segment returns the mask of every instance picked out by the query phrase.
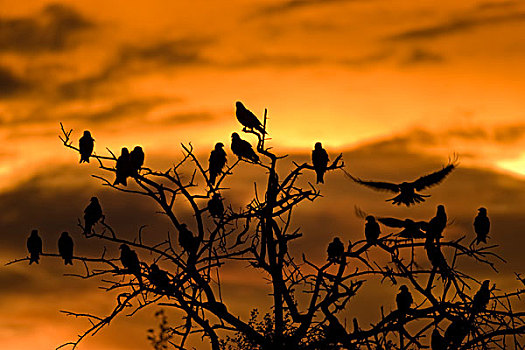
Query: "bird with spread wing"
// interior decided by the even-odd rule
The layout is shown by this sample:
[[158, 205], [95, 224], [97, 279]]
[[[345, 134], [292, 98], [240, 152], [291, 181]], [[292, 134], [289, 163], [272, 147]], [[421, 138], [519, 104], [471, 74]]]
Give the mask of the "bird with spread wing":
[[385, 201], [390, 201], [395, 205], [399, 205], [403, 204], [407, 206], [419, 203], [424, 202], [426, 198], [431, 196], [417, 193], [416, 191], [420, 191], [438, 184], [453, 170], [459, 165], [454, 159], [441, 169], [430, 174], [422, 176], [411, 182], [403, 182], [399, 184], [375, 181], [366, 181], [355, 177], [348, 173], [345, 174], [357, 183], [379, 191], [386, 191], [394, 193], [398, 193], [398, 195]]

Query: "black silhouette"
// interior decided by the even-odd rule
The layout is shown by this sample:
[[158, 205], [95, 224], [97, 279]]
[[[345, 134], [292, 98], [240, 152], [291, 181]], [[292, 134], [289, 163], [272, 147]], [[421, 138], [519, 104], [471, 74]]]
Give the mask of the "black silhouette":
[[435, 328], [432, 333], [431, 340], [431, 349], [434, 350], [446, 350], [446, 344], [444, 339], [437, 328]]
[[427, 228], [428, 224], [424, 221], [420, 221], [416, 222], [410, 219], [401, 220], [394, 218], [381, 217], [376, 220], [386, 226], [394, 228], [403, 228], [403, 230], [397, 233], [397, 236], [404, 238], [411, 239], [424, 238], [427, 236], [423, 230]]
[[261, 123], [258, 119], [250, 110], [246, 109], [242, 102], [238, 101], [236, 103], [236, 116], [239, 122], [245, 127], [252, 130], [255, 129], [262, 134], [267, 134], [263, 127]]
[[223, 143], [219, 142], [215, 144], [215, 148], [211, 151], [209, 159], [209, 180], [211, 185], [215, 185], [215, 182], [218, 175], [222, 173], [227, 161], [226, 153], [223, 148], [224, 147]]
[[327, 253], [328, 257], [327, 260], [331, 262], [341, 262], [343, 261], [344, 251], [344, 245], [338, 237], [335, 237], [331, 243], [330, 242], [327, 249]]
[[208, 202], [208, 208], [209, 212], [212, 217], [219, 218], [223, 216], [224, 214], [224, 206], [222, 202], [222, 199], [219, 193], [214, 193], [212, 197]]
[[433, 267], [435, 269], [439, 271], [443, 280], [448, 279], [451, 275], [449, 267], [439, 245], [435, 243], [432, 237], [427, 237], [426, 241], [424, 246], [427, 254], [427, 256]]
[[473, 315], [477, 314], [485, 310], [490, 299], [490, 292], [489, 285], [490, 281], [488, 280], [484, 280], [481, 287], [475, 295], [473, 299], [472, 304], [471, 311]]
[[130, 156], [128, 149], [125, 147], [121, 149], [121, 154], [118, 158], [116, 162], [116, 176], [115, 180], [113, 185], [123, 184], [121, 185], [127, 186], [127, 177], [132, 175], [132, 168]]
[[468, 320], [460, 317], [453, 320], [452, 322], [445, 331], [444, 340], [447, 345], [449, 345], [449, 349], [456, 349], [458, 346], [468, 334], [470, 328], [470, 324]]
[[89, 163], [90, 161], [89, 159], [93, 151], [94, 147], [94, 140], [91, 135], [89, 131], [85, 130], [83, 135], [79, 140], [79, 152], [81, 156], [79, 163], [85, 162]]
[[242, 140], [238, 134], [234, 132], [231, 136], [232, 141], [231, 144], [231, 149], [234, 154], [238, 156], [239, 159], [243, 158], [251, 161], [255, 163], [259, 163], [259, 157], [254, 151], [250, 143], [244, 140]]
[[483, 207], [478, 209], [478, 213], [475, 219], [473, 224], [476, 235], [476, 244], [479, 244], [480, 242], [487, 243], [487, 239], [490, 228], [490, 221], [487, 215], [487, 209]]
[[42, 241], [40, 237], [38, 235], [38, 231], [33, 229], [27, 241], [27, 248], [30, 255], [29, 265], [30, 265], [34, 262], [38, 264], [39, 262], [40, 255], [42, 252]]
[[120, 260], [124, 268], [126, 268], [128, 273], [135, 275], [138, 281], [140, 286], [142, 287], [142, 280], [140, 262], [136, 253], [133, 249], [132, 251], [127, 244], [121, 244], [120, 247], [121, 252], [120, 256]]
[[377, 244], [377, 241], [381, 232], [379, 224], [376, 221], [374, 216], [370, 215], [366, 217], [365, 232], [365, 237], [367, 241], [368, 244], [373, 245]]
[[87, 235], [91, 233], [92, 227], [97, 222], [103, 217], [102, 210], [97, 197], [92, 197], [89, 204], [84, 211], [84, 222], [85, 220], [84, 233]]
[[412, 182], [403, 182], [399, 184], [386, 182], [366, 181], [362, 180], [351, 175], [347, 174], [352, 180], [359, 184], [367, 186], [379, 191], [387, 191], [400, 194], [395, 197], [387, 200], [388, 201], [392, 201], [392, 204], [397, 205], [405, 204], [407, 207], [413, 204], [424, 202], [426, 198], [431, 196], [429, 195], [424, 195], [416, 193], [416, 191], [420, 191], [438, 184], [453, 170], [458, 166], [452, 162], [440, 170], [430, 174], [423, 176]]
[[436, 214], [428, 223], [426, 229], [428, 237], [436, 240], [436, 241], [443, 237], [442, 234], [447, 225], [447, 216], [443, 205], [438, 205], [437, 208]]
[[179, 234], [178, 241], [180, 245], [188, 254], [189, 255], [195, 254], [196, 251], [198, 247], [199, 243], [198, 237], [194, 237], [192, 232], [188, 229], [186, 224], [181, 224], [181, 226], [179, 230]]
[[162, 293], [162, 292], [169, 293], [172, 291], [173, 287], [167, 272], [159, 268], [157, 264], [153, 263], [150, 267], [150, 271], [148, 275], [148, 278], [153, 286], [155, 287], [156, 291]]
[[329, 160], [328, 154], [325, 149], [323, 149], [321, 142], [316, 142], [314, 148], [312, 152], [312, 161], [315, 171], [317, 175], [317, 183], [324, 183], [324, 173], [326, 172]]
[[406, 285], [402, 285], [399, 289], [401, 291], [397, 294], [396, 299], [397, 309], [399, 310], [402, 315], [406, 314], [410, 308], [413, 302], [413, 298], [411, 294]]
[[73, 265], [72, 259], [73, 255], [73, 250], [74, 244], [72, 239], [69, 235], [68, 232], [63, 232], [60, 237], [58, 241], [58, 247], [59, 253], [63, 259], [66, 266], [68, 264]]
[[145, 159], [145, 155], [141, 147], [137, 146], [130, 152], [129, 156], [130, 168], [130, 173], [132, 176], [136, 176], [143, 165]]

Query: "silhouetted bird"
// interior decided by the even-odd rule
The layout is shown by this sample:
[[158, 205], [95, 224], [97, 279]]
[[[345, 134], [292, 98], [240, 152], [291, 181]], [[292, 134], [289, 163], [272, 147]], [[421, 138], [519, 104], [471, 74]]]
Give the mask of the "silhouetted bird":
[[224, 214], [224, 206], [222, 202], [222, 199], [219, 193], [214, 193], [212, 197], [208, 202], [208, 208], [209, 212], [212, 217], [219, 218], [223, 216]]
[[368, 243], [372, 245], [376, 244], [380, 234], [380, 227], [373, 216], [370, 215], [366, 217], [365, 232], [365, 237]]
[[427, 237], [426, 241], [424, 246], [429, 260], [434, 268], [435, 268], [440, 272], [441, 276], [444, 280], [450, 278], [450, 270], [447, 263], [445, 258], [438, 245], [434, 243], [434, 241], [431, 237]]
[[266, 133], [261, 123], [258, 119], [250, 110], [246, 109], [242, 102], [238, 101], [236, 103], [236, 116], [239, 122], [245, 127], [251, 129], [256, 129], [263, 134], [267, 134]]
[[352, 180], [362, 185], [364, 185], [380, 191], [387, 191], [400, 194], [395, 197], [387, 200], [388, 201], [392, 201], [392, 204], [397, 205], [405, 204], [407, 206], [425, 201], [425, 197], [430, 197], [430, 195], [422, 195], [415, 192], [420, 191], [426, 188], [439, 184], [451, 171], [455, 169], [457, 165], [451, 162], [440, 170], [430, 174], [423, 176], [412, 182], [403, 182], [398, 184], [386, 182], [366, 181], [356, 178], [349, 174], [347, 174]]
[[314, 148], [312, 152], [312, 161], [315, 171], [317, 175], [317, 183], [324, 183], [324, 173], [326, 172], [329, 160], [328, 154], [325, 149], [323, 149], [321, 142], [316, 142]]
[[488, 280], [484, 280], [481, 287], [480, 288], [473, 298], [471, 310], [473, 316], [474, 315], [485, 310], [490, 299], [490, 292], [489, 285], [490, 281]]
[[85, 162], [89, 163], [90, 162], [89, 158], [91, 155], [93, 151], [94, 147], [94, 140], [91, 135], [89, 131], [85, 130], [83, 135], [79, 140], [79, 152], [81, 156], [79, 163]]
[[40, 254], [42, 253], [42, 241], [40, 237], [38, 235], [38, 231], [33, 229], [27, 241], [27, 248], [30, 255], [29, 265], [30, 265], [34, 262], [39, 263]]
[[401, 291], [397, 294], [396, 299], [397, 308], [403, 315], [407, 313], [411, 306], [413, 302], [413, 299], [411, 294], [406, 285], [402, 285], [399, 290]]
[[478, 209], [478, 215], [476, 216], [473, 224], [476, 235], [476, 243], [479, 244], [480, 242], [487, 243], [487, 238], [490, 228], [490, 221], [487, 215], [487, 209], [483, 207]]
[[125, 146], [121, 151], [121, 155], [118, 158], [116, 162], [116, 178], [113, 185], [123, 184], [121, 185], [127, 186], [127, 177], [131, 176], [132, 170], [130, 155], [128, 150]]
[[234, 154], [238, 156], [239, 159], [243, 158], [250, 160], [255, 163], [259, 163], [259, 157], [254, 151], [250, 143], [244, 140], [242, 140], [238, 134], [234, 132], [231, 136], [232, 141], [231, 144], [231, 149]]
[[463, 318], [458, 318], [454, 320], [447, 328], [444, 335], [444, 339], [446, 344], [450, 344], [450, 349], [454, 349], [458, 347], [466, 336], [468, 335], [469, 331], [470, 325], [469, 321]]
[[428, 237], [438, 240], [442, 237], [442, 233], [447, 225], [447, 216], [443, 205], [438, 205], [436, 214], [428, 223], [427, 229], [427, 233]]
[[102, 217], [102, 210], [97, 197], [92, 197], [89, 204], [84, 211], [84, 219], [85, 221], [84, 234], [91, 234], [92, 226], [99, 221]]
[[148, 275], [148, 278], [152, 284], [158, 292], [164, 292], [169, 293], [173, 288], [169, 277], [166, 271], [159, 268], [157, 264], [153, 263], [150, 267], [150, 271]]
[[394, 228], [403, 228], [403, 230], [398, 233], [397, 232], [397, 236], [410, 239], [419, 238], [425, 238], [426, 234], [421, 230], [427, 226], [427, 223], [423, 221], [416, 222], [410, 219], [401, 220], [394, 218], [384, 218], [382, 217], [376, 220], [386, 226]]
[[223, 148], [224, 147], [223, 143], [219, 142], [215, 144], [215, 148], [211, 151], [209, 159], [209, 176], [210, 184], [214, 186], [217, 176], [222, 173], [227, 161], [226, 154]]
[[344, 245], [338, 237], [335, 237], [331, 243], [329, 243], [327, 250], [328, 258], [327, 260], [331, 262], [341, 262], [344, 254]]
[[433, 331], [431, 338], [431, 349], [434, 350], [446, 350], [446, 344], [444, 339], [437, 328], [436, 327]]
[[72, 239], [68, 234], [68, 232], [63, 232], [60, 237], [58, 241], [58, 247], [59, 253], [63, 259], [66, 266], [68, 264], [73, 265], [72, 259], [73, 255], [73, 250], [74, 244]]
[[195, 253], [198, 247], [199, 242], [198, 241], [198, 237], [194, 237], [192, 232], [188, 229], [186, 224], [182, 224], [180, 225], [178, 241], [181, 247], [190, 255]]
[[143, 165], [144, 163], [145, 155], [141, 147], [137, 146], [130, 152], [129, 156], [130, 168], [130, 173], [132, 176], [136, 176]]
[[142, 282], [140, 262], [136, 253], [133, 249], [132, 251], [127, 244], [121, 244], [120, 247], [121, 252], [120, 256], [120, 260], [123, 266], [123, 267], [127, 269], [128, 273], [135, 275], [138, 281], [140, 286], [142, 287]]

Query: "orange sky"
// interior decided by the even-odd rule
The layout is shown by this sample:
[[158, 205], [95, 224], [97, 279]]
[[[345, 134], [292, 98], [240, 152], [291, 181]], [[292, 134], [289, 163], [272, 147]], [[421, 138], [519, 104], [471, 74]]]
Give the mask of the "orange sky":
[[[0, 165], [0, 205], [6, 207], [15, 194], [33, 195], [47, 203], [49, 188], [60, 189], [65, 201], [72, 199], [66, 194], [89, 186], [77, 200], [80, 212], [97, 182], [89, 177], [95, 166], [73, 170], [78, 157], [62, 148], [58, 137], [60, 121], [73, 130], [76, 141], [84, 128], [93, 131], [97, 153], [105, 153], [105, 146], [117, 151], [122, 145], [141, 144], [145, 148], [148, 161], [166, 169], [180, 154], [180, 142], [191, 142], [205, 157], [212, 145], [219, 140], [229, 146], [229, 136], [238, 126], [234, 116], [234, 102], [240, 100], [260, 117], [268, 107], [271, 144], [282, 153], [309, 153], [315, 141], [322, 141], [331, 155], [344, 151], [348, 168], [359, 176], [412, 177], [441, 165], [453, 152], [459, 153], [466, 183], [455, 180], [442, 190], [453, 197], [466, 228], [470, 214], [479, 204], [491, 203], [502, 219], [522, 212], [521, 206], [503, 201], [524, 199], [522, 177], [525, 173], [525, 68], [525, 3], [514, 1], [369, 1], [321, 0], [235, 1], [108, 1], [76, 0], [56, 2], [37, 0], [11, 1], [0, 0]], [[74, 337], [83, 326], [58, 314], [57, 306], [42, 308], [39, 315], [31, 315], [29, 305], [36, 300], [34, 293], [12, 293], [2, 298], [3, 310], [12, 317], [9, 324], [0, 324], [0, 343], [7, 349], [23, 349], [30, 342], [18, 336], [32, 317], [39, 320], [31, 330], [31, 343], [44, 350]], [[53, 220], [38, 222], [40, 216], [26, 216], [14, 210], [4, 213], [2, 231], [18, 235], [22, 243], [33, 225], [59, 228], [59, 203]], [[20, 288], [39, 288], [25, 265], [0, 269], [1, 280], [6, 284], [16, 280]], [[363, 191], [341, 179], [339, 183], [373, 210], [383, 195]], [[82, 349], [117, 349], [109, 334]], [[26, 252], [8, 246], [3, 250], [9, 260]], [[388, 169], [388, 161], [398, 156], [406, 169]], [[443, 195], [416, 213], [428, 216]], [[325, 190], [353, 209], [354, 201], [347, 202], [327, 185]], [[477, 197], [466, 205], [459, 189]], [[476, 186], [468, 174], [483, 178], [487, 183]], [[147, 328], [149, 320], [133, 325], [138, 333]], [[430, 157], [428, 163], [410, 164], [410, 160], [422, 162], [422, 155]], [[329, 212], [331, 203], [325, 200], [320, 202]], [[67, 175], [55, 175], [66, 168]], [[38, 271], [51, 271], [40, 265]], [[98, 298], [88, 293], [85, 298]], [[498, 191], [507, 195], [500, 199]]]

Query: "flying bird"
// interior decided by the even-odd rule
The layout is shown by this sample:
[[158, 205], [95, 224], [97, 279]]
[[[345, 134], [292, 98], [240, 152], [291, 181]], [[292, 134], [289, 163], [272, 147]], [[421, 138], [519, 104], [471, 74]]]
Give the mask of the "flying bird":
[[446, 344], [444, 339], [437, 328], [435, 328], [432, 333], [431, 340], [431, 349], [434, 350], [446, 350]]
[[341, 262], [343, 261], [344, 251], [344, 245], [338, 237], [335, 237], [331, 243], [329, 243], [327, 250], [328, 259], [327, 260], [331, 262]]
[[413, 302], [413, 298], [411, 294], [406, 285], [402, 285], [399, 290], [401, 291], [397, 294], [396, 299], [397, 309], [404, 315], [407, 313], [411, 306]]
[[209, 159], [209, 180], [211, 185], [214, 185], [216, 180], [217, 176], [222, 173], [227, 161], [226, 154], [223, 148], [224, 144], [218, 141], [215, 145], [215, 149], [211, 151]]
[[255, 129], [263, 134], [267, 134], [258, 118], [249, 110], [245, 108], [241, 101], [236, 101], [236, 116], [239, 122], [245, 127], [251, 129]]
[[60, 237], [58, 241], [58, 247], [59, 253], [63, 259], [66, 266], [68, 264], [73, 265], [72, 259], [73, 255], [73, 250], [74, 244], [72, 239], [69, 235], [68, 232], [63, 232]]
[[35, 228], [31, 233], [27, 241], [27, 248], [30, 255], [29, 265], [30, 265], [34, 262], [38, 264], [39, 262], [40, 255], [42, 252], [42, 241], [40, 237], [38, 236], [38, 232]]
[[91, 233], [92, 227], [97, 222], [103, 217], [102, 210], [97, 197], [92, 197], [89, 204], [84, 211], [84, 222], [85, 220], [84, 234], [87, 235]]
[[129, 151], [126, 147], [122, 147], [121, 154], [118, 158], [116, 162], [116, 178], [113, 185], [123, 184], [121, 185], [127, 186], [127, 177], [131, 176], [132, 168]]
[[167, 272], [159, 268], [157, 264], [153, 263], [150, 267], [150, 271], [148, 275], [148, 279], [158, 292], [164, 292], [169, 293], [173, 287]]
[[93, 151], [94, 147], [94, 140], [88, 130], [85, 130], [82, 137], [79, 140], [79, 152], [81, 156], [79, 163], [85, 162], [89, 163], [90, 162], [89, 158], [91, 155]]
[[410, 219], [401, 220], [396, 218], [385, 217], [381, 217], [376, 220], [386, 226], [394, 228], [402, 228], [404, 229], [397, 233], [397, 236], [404, 238], [411, 239], [420, 238], [424, 238], [427, 236], [423, 230], [427, 227], [427, 223], [423, 221], [419, 221], [417, 222]]
[[180, 226], [179, 232], [178, 241], [180, 245], [188, 254], [189, 255], [191, 255], [195, 253], [198, 247], [199, 243], [198, 237], [194, 237], [192, 232], [188, 229], [186, 224], [181, 224]]
[[428, 237], [429, 237], [437, 241], [444, 236], [442, 234], [447, 225], [447, 215], [445, 211], [445, 207], [442, 205], [438, 205], [437, 208], [436, 215], [429, 221], [426, 229]]
[[120, 247], [121, 252], [120, 256], [120, 260], [123, 266], [123, 267], [127, 269], [128, 273], [135, 275], [138, 281], [140, 286], [142, 287], [142, 280], [140, 262], [136, 253], [133, 249], [132, 251], [127, 244], [121, 244]]
[[480, 312], [485, 310], [490, 299], [490, 292], [489, 285], [490, 281], [488, 280], [484, 280], [480, 288], [473, 298], [471, 310], [473, 316]]
[[317, 177], [317, 183], [324, 183], [324, 174], [327, 170], [329, 159], [328, 155], [325, 149], [323, 149], [321, 142], [316, 142], [314, 148], [312, 152], [312, 161]]
[[375, 245], [376, 244], [380, 234], [380, 227], [378, 223], [376, 221], [374, 216], [369, 215], [366, 217], [365, 232], [365, 237], [367, 241], [367, 243], [371, 245]]
[[221, 195], [218, 193], [214, 193], [212, 197], [208, 202], [208, 208], [209, 212], [212, 217], [219, 218], [223, 216], [224, 214], [224, 204], [223, 206]]
[[250, 143], [244, 140], [242, 140], [238, 134], [234, 132], [231, 136], [232, 141], [231, 144], [231, 149], [234, 154], [238, 156], [239, 159], [243, 158], [251, 161], [255, 163], [259, 163], [259, 157], [254, 151]]
[[132, 176], [136, 176], [143, 165], [144, 163], [145, 155], [142, 148], [140, 146], [136, 146], [130, 153], [129, 155], [130, 169], [130, 173]]
[[457, 163], [451, 162], [446, 166], [445, 166], [440, 170], [430, 174], [420, 177], [412, 182], [403, 182], [398, 184], [386, 182], [368, 181], [362, 180], [347, 173], [347, 176], [357, 183], [379, 191], [385, 191], [395, 193], [400, 193], [396, 196], [385, 201], [390, 201], [395, 205], [399, 205], [403, 204], [408, 206], [422, 202], [424, 202], [426, 197], [430, 197], [430, 195], [423, 195], [415, 192], [434, 186], [438, 184], [453, 170], [457, 167]]
[[487, 237], [490, 230], [490, 221], [487, 215], [487, 208], [482, 207], [477, 210], [479, 211], [475, 219], [473, 224], [476, 235], [476, 243], [479, 244], [480, 242], [487, 243]]

